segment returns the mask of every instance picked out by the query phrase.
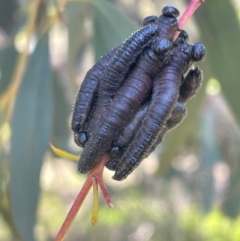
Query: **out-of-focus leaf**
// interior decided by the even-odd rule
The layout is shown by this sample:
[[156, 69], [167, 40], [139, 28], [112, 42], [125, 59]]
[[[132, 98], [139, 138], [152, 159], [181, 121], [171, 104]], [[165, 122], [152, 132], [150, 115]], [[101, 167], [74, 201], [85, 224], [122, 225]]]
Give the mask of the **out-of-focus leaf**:
[[0, 94], [4, 92], [10, 83], [11, 79], [13, 73], [17, 58], [18, 53], [17, 52], [14, 47], [15, 46], [12, 46], [8, 48], [3, 50], [0, 54], [0, 69], [1, 73], [0, 78]]
[[240, 170], [240, 144], [240, 137], [239, 135], [237, 136], [236, 134], [235, 138], [235, 142], [237, 147], [236, 154], [236, 159], [234, 163], [230, 163], [231, 174], [230, 179], [229, 185], [229, 189], [226, 195], [226, 197], [222, 205], [222, 208], [225, 213], [229, 216], [235, 218], [239, 215], [240, 211], [240, 191], [239, 193], [240, 187], [240, 174], [239, 176]]
[[202, 193], [202, 203], [204, 211], [209, 211], [212, 207], [212, 203], [214, 199], [213, 173], [213, 168], [217, 161], [221, 160], [220, 155], [219, 145], [215, 135], [216, 135], [215, 129], [215, 125], [216, 115], [214, 110], [208, 102], [209, 99], [207, 97], [207, 102], [202, 115], [201, 122], [200, 127], [201, 125], [201, 133], [200, 138], [201, 142], [200, 151], [200, 165]]
[[44, 154], [48, 148], [48, 144], [50, 137], [52, 122], [52, 91], [51, 74], [48, 44], [48, 37], [44, 36], [38, 43], [35, 50], [30, 59], [17, 96], [12, 118], [11, 125], [12, 134], [11, 141], [10, 166], [10, 198], [13, 217], [20, 235], [24, 241], [33, 241], [34, 237], [33, 233], [40, 188], [39, 185], [39, 178]]
[[[2, 147], [0, 144], [0, 185], [2, 188], [4, 179], [4, 174], [3, 170], [4, 172], [3, 163], [4, 159]], [[0, 201], [2, 201], [3, 195], [3, 191], [1, 187], [0, 189]]]
[[201, 39], [207, 49], [207, 61], [214, 77], [218, 79], [221, 82], [222, 90], [235, 114], [240, 122], [239, 94], [240, 88], [240, 66], [239, 68], [240, 50], [239, 44], [240, 36], [240, 25], [235, 11], [231, 1], [207, 0], [204, 3], [197, 12], [196, 15], [197, 22], [201, 33]]
[[85, 17], [87, 16], [88, 12], [87, 6], [86, 3], [82, 2], [72, 2], [68, 3], [65, 11], [66, 15], [66, 22], [68, 30], [68, 43], [69, 49], [68, 53], [69, 63], [71, 67], [75, 66], [75, 62], [79, 54], [85, 46], [87, 40], [87, 36], [84, 25]]
[[93, 42], [95, 53], [95, 59], [98, 59], [112, 48], [117, 46], [131, 34], [136, 28], [136, 24], [128, 17], [123, 13], [118, 10], [115, 5], [108, 1], [104, 0], [90, 0], [89, 3], [94, 7], [93, 18], [93, 27], [94, 31]]
[[53, 121], [53, 126], [51, 142], [52, 142], [57, 146], [62, 148], [67, 149], [67, 147], [70, 129], [69, 126], [69, 117], [72, 110], [72, 107], [70, 103], [67, 99], [64, 86], [61, 84], [61, 80], [58, 72], [54, 74], [53, 89], [54, 112]]
[[13, 24], [14, 20], [14, 13], [17, 9], [18, 5], [15, 0], [4, 0], [0, 1], [0, 25], [5, 31]]

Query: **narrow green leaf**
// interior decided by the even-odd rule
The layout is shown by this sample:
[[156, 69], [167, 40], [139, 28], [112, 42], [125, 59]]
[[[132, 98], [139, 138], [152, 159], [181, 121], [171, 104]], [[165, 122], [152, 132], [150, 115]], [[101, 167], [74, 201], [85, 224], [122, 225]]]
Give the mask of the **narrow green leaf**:
[[206, 45], [207, 51], [207, 61], [212, 72], [213, 77], [217, 78], [221, 84], [223, 92], [226, 97], [239, 122], [240, 120], [239, 95], [240, 87], [240, 66], [239, 68], [240, 50], [239, 44], [240, 36], [240, 25], [238, 20], [236, 11], [235, 11], [231, 1], [208, 0], [201, 6], [196, 15], [197, 23], [199, 24], [199, 28], [201, 32], [201, 40]]
[[62, 82], [60, 79], [59, 73], [54, 73], [53, 90], [54, 112], [53, 121], [54, 125], [53, 126], [51, 142], [54, 143], [55, 146], [60, 147], [65, 150], [68, 150], [68, 146], [70, 130], [69, 123], [69, 117], [71, 113], [72, 109], [72, 104], [68, 101], [64, 86], [60, 83]]
[[[4, 157], [2, 147], [0, 144], [0, 185], [1, 187], [3, 186], [4, 178], [4, 174], [3, 170], [4, 172], [4, 167], [3, 163], [4, 161]], [[3, 192], [2, 188], [0, 188], [0, 202], [2, 202], [3, 196]]]
[[88, 9], [86, 3], [80, 2], [71, 2], [69, 3], [68, 3], [65, 11], [66, 17], [66, 22], [68, 30], [68, 43], [69, 49], [68, 53], [69, 63], [71, 67], [74, 67], [75, 65], [76, 60], [79, 54], [85, 46], [87, 39], [86, 40], [87, 37], [86, 30], [84, 26], [85, 22], [85, 19], [88, 14]]
[[240, 174], [239, 176], [240, 170], [240, 137], [239, 132], [235, 132], [234, 135], [234, 144], [231, 143], [231, 153], [232, 151], [234, 153], [234, 157], [226, 159], [226, 160], [230, 167], [231, 173], [230, 179], [229, 182], [229, 187], [224, 201], [222, 205], [222, 210], [229, 216], [236, 219], [240, 212], [240, 191], [239, 193], [240, 187]]
[[98, 59], [112, 48], [120, 44], [137, 28], [135, 23], [126, 15], [122, 12], [113, 4], [109, 1], [103, 0], [90, 0], [90, 2], [94, 8], [93, 11], [93, 30], [94, 28], [93, 44], [95, 52], [95, 58]]
[[202, 183], [201, 184], [202, 203], [204, 211], [210, 211], [211, 207], [212, 209], [214, 194], [214, 189], [213, 170], [214, 166], [221, 158], [219, 144], [216, 137], [215, 125], [216, 119], [216, 115], [215, 110], [208, 101], [207, 99], [205, 108], [202, 114], [201, 122], [200, 127], [201, 125], [201, 132], [200, 141], [201, 139], [200, 148], [200, 170], [202, 178], [201, 179]]
[[24, 241], [33, 241], [34, 237], [33, 232], [36, 219], [36, 212], [40, 190], [39, 183], [39, 178], [44, 154], [48, 148], [48, 144], [50, 137], [52, 121], [52, 101], [51, 97], [52, 93], [51, 73], [49, 56], [48, 39], [46, 36], [39, 40], [35, 50], [30, 59], [21, 85], [18, 93], [11, 123], [12, 136], [11, 141], [10, 166], [10, 198], [13, 216], [15, 223], [20, 235]]
[[13, 45], [10, 47], [5, 49], [0, 52], [0, 94], [4, 92], [10, 83], [14, 69], [16, 63], [17, 55], [18, 54]]

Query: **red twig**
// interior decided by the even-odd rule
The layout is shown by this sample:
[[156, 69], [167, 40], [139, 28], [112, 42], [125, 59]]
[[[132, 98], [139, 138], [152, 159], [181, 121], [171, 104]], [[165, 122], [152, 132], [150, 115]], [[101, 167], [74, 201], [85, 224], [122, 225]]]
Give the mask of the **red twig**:
[[99, 182], [99, 185], [102, 191], [104, 197], [110, 207], [112, 207], [112, 202], [109, 194], [104, 184], [103, 179], [103, 170], [108, 159], [108, 154], [105, 154], [97, 165], [92, 169], [87, 178], [83, 186], [73, 204], [67, 216], [58, 233], [55, 239], [55, 241], [62, 241], [66, 235], [69, 229], [81, 206], [93, 183], [92, 181], [94, 177], [96, 182], [95, 184], [96, 186]]
[[[191, 1], [184, 12], [180, 18], [178, 22], [180, 30], [181, 29], [185, 26], [185, 25], [187, 22], [198, 8], [205, 0], [191, 0]], [[174, 39], [176, 39], [179, 34], [179, 33], [178, 31], [175, 35]]]

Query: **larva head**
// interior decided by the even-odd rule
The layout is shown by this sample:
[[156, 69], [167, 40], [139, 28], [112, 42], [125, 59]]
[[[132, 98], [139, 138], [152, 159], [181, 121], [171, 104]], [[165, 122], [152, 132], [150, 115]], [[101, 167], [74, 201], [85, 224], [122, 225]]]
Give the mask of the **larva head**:
[[81, 147], [84, 147], [87, 141], [87, 134], [84, 132], [76, 133], [75, 131], [74, 136], [74, 140], [77, 145]]
[[202, 43], [197, 43], [193, 45], [191, 45], [185, 42], [181, 43], [178, 44], [178, 45], [174, 47], [172, 53], [171, 52], [172, 59], [171, 57], [172, 66], [174, 66], [179, 69], [179, 71], [183, 73], [184, 74], [191, 65], [195, 62], [202, 60], [205, 55], [205, 48]]
[[197, 62], [203, 60], [204, 56], [205, 58], [205, 54], [206, 52], [205, 47], [202, 43], [198, 42], [199, 43], [195, 43], [192, 49], [192, 54], [191, 52], [192, 58], [195, 62]]
[[159, 54], [161, 53], [162, 54], [166, 53], [170, 51], [172, 47], [172, 42], [166, 38], [157, 38], [155, 42], [153, 43], [153, 47], [152, 47], [155, 52]]
[[162, 11], [162, 15], [158, 18], [159, 30], [159, 34], [162, 36], [166, 37], [171, 40], [173, 40], [173, 37], [175, 33], [178, 29], [178, 25], [177, 18], [179, 16], [179, 12], [176, 8], [168, 6], [166, 7], [164, 7]]
[[167, 6], [163, 8], [162, 13], [164, 16], [169, 17], [176, 18], [178, 17], [180, 13], [179, 12], [176, 8], [169, 6]]
[[110, 160], [106, 163], [106, 166], [109, 170], [114, 171], [115, 171], [118, 164], [121, 159], [119, 158], [111, 158], [110, 156]]
[[153, 23], [157, 21], [158, 17], [153, 15], [151, 16], [149, 16], [143, 19], [143, 26], [145, 26], [145, 25]]
[[188, 34], [185, 30], [181, 30], [181, 31], [174, 43], [174, 45], [184, 44], [182, 43], [187, 42], [188, 42], [189, 35]]
[[117, 146], [113, 146], [109, 152], [109, 156], [113, 158], [115, 158], [119, 155], [120, 151], [120, 148]]

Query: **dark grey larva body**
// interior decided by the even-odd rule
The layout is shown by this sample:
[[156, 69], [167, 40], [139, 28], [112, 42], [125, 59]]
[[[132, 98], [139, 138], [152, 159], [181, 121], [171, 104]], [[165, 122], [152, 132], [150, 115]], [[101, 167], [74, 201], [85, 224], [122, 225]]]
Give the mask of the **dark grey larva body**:
[[118, 163], [113, 179], [118, 180], [123, 180], [131, 173], [150, 152], [153, 146], [158, 140], [161, 135], [162, 130], [164, 129], [169, 118], [170, 118], [179, 96], [179, 89], [183, 75], [194, 61], [198, 61], [202, 59], [205, 54], [205, 49], [202, 44], [198, 43], [193, 46], [186, 43], [182, 43], [175, 47], [172, 52], [172, 58], [162, 71], [158, 74], [154, 80], [152, 97], [152, 101], [150, 103], [146, 114], [137, 133], [125, 152], [123, 157], [120, 163]]
[[[121, 61], [116, 62], [117, 64], [111, 66], [111, 60], [106, 70], [106, 80], [103, 75], [100, 82], [96, 112], [93, 120], [96, 120], [95, 116], [99, 116], [99, 122], [95, 123], [95, 128], [91, 127], [92, 131], [78, 164], [78, 169], [82, 174], [90, 170], [94, 164], [96, 164], [103, 154], [107, 152], [111, 147], [113, 140], [116, 139], [122, 129], [132, 117], [144, 99], [146, 95], [152, 88], [152, 79], [156, 74], [168, 60], [169, 52], [172, 46], [171, 42], [178, 27], [176, 18], [172, 15], [167, 17], [163, 15], [156, 22], [154, 26], [158, 26], [158, 35], [154, 37], [149, 45], [136, 62], [130, 73], [126, 79], [126, 67], [124, 66], [130, 56], [128, 52], [133, 47], [128, 47], [128, 51], [122, 52]], [[133, 39], [129, 46], [134, 46], [136, 45]], [[120, 75], [119, 71], [125, 75], [125, 80], [123, 75]], [[115, 57], [121, 49], [121, 48], [116, 53]], [[136, 37], [137, 42], [140, 37]], [[100, 114], [97, 110], [101, 110]]]
[[187, 101], [196, 94], [202, 83], [203, 79], [203, 75], [201, 70], [197, 67], [191, 70], [190, 70], [180, 87], [180, 90], [178, 100], [173, 111], [171, 115], [171, 117], [166, 123], [166, 124], [162, 130], [158, 135], [158, 138], [155, 143], [154, 142], [150, 148], [149, 147], [149, 152], [145, 154], [146, 157], [150, 155], [162, 141], [163, 140], [166, 133], [168, 131], [174, 128], [179, 124], [180, 124], [185, 117], [187, 113], [187, 108], [186, 110], [185, 102]]
[[[154, 16], [150, 16], [143, 20], [145, 26], [135, 32], [121, 45], [115, 48], [99, 60], [87, 73], [82, 83], [77, 95], [73, 110], [71, 125], [74, 135], [74, 139], [76, 144], [82, 147], [84, 147], [93, 127], [99, 119], [105, 107], [110, 101], [115, 90], [111, 89], [110, 85], [116, 81], [121, 83], [133, 63], [141, 52], [158, 30], [158, 26], [151, 24], [158, 18]], [[101, 79], [102, 79], [100, 87], [99, 84]], [[98, 104], [96, 109], [96, 103]]]
[[126, 76], [130, 69], [144, 49], [150, 44], [153, 37], [156, 36], [160, 36], [164, 33], [168, 39], [173, 40], [172, 32], [169, 28], [175, 28], [177, 24], [177, 20], [176, 17], [179, 16], [179, 11], [172, 7], [165, 7], [162, 11], [162, 15], [158, 18], [152, 17], [147, 19], [143, 22], [145, 26], [136, 31], [121, 45], [119, 47], [115, 54], [109, 63], [101, 77], [98, 91], [97, 96], [98, 99], [95, 111], [94, 116], [91, 121], [89, 126], [89, 130], [91, 130], [95, 127], [96, 123], [100, 118], [107, 107], [109, 103], [113, 98], [115, 94], [121, 86]]
[[96, 100], [96, 94], [99, 83], [99, 80], [103, 72], [108, 64], [110, 60], [114, 55], [116, 51], [116, 48], [109, 53], [103, 56], [87, 73], [85, 77], [77, 94], [75, 103], [73, 109], [71, 127], [74, 133], [74, 139], [77, 145], [83, 147], [87, 139], [87, 123], [86, 123], [91, 115], [90, 111], [91, 112], [94, 107]]
[[[155, 150], [158, 145], [162, 142], [167, 131], [168, 131], [180, 124], [186, 115], [187, 111], [186, 110], [185, 102], [196, 94], [202, 83], [203, 79], [203, 75], [201, 70], [197, 67], [192, 69], [183, 80], [180, 87], [178, 100], [174, 108], [170, 118], [166, 123], [159, 136], [156, 142], [153, 144], [148, 153], [144, 154], [147, 156], [153, 151]], [[118, 164], [121, 160], [128, 145], [130, 145], [135, 135], [140, 128], [142, 119], [143, 119], [147, 112], [148, 107], [150, 103], [149, 101], [137, 111], [135, 115], [130, 122], [126, 125], [121, 133], [115, 141], [107, 163], [106, 162], [106, 167], [111, 170], [115, 171]]]
[[[101, 109], [101, 104], [98, 104], [97, 113], [96, 113], [96, 104], [99, 98], [98, 93], [99, 84], [101, 76], [105, 81], [109, 74], [113, 78], [118, 74], [116, 71], [116, 65], [124, 64], [121, 59], [121, 55], [124, 50], [129, 54], [128, 58], [134, 51], [136, 56], [133, 55], [129, 61], [125, 56], [126, 65], [123, 73], [120, 74], [122, 79], [126, 74], [138, 55], [143, 49], [148, 42], [149, 39], [155, 34], [157, 30], [157, 26], [150, 25], [144, 27], [133, 33], [125, 43], [115, 48], [107, 54], [100, 58], [100, 59], [87, 73], [81, 85], [77, 94], [73, 109], [71, 127], [74, 133], [74, 139], [76, 144], [82, 147], [84, 147], [87, 140], [89, 136], [88, 131], [94, 126], [97, 119], [102, 112]], [[100, 91], [100, 102], [104, 103], [103, 97], [108, 98], [107, 104], [109, 100], [109, 94], [104, 93], [104, 91]], [[145, 21], [144, 25], [151, 24], [153, 20], [149, 20]], [[90, 128], [89, 123], [93, 116], [96, 118], [91, 122]], [[106, 70], [110, 63], [110, 71]], [[131, 41], [135, 38], [135, 42]], [[115, 71], [114, 75], [111, 71]], [[105, 77], [102, 77], [103, 73]], [[143, 42], [145, 45], [142, 46]]]
[[[108, 86], [107, 82], [109, 77], [110, 77], [109, 81], [114, 79], [117, 76], [121, 80], [128, 71], [132, 64], [148, 42], [158, 31], [158, 27], [155, 25], [150, 25], [153, 23], [159, 18], [155, 16], [149, 16], [143, 20], [143, 25], [148, 25], [132, 34], [127, 41], [113, 50], [98, 61], [88, 72], [78, 92], [72, 115], [72, 121], [71, 126], [74, 133], [74, 139], [77, 145], [84, 147], [89, 135], [88, 130], [91, 130], [95, 124], [104, 107], [104, 102], [108, 103], [109, 97], [115, 92], [110, 89], [105, 93], [104, 87]], [[162, 10], [167, 14], [178, 16], [178, 10], [171, 7], [167, 7]], [[100, 102], [98, 103], [98, 89], [100, 80], [103, 73], [104, 73], [104, 81], [102, 87], [103, 91], [100, 91]], [[104, 71], [108, 65], [110, 70]], [[129, 55], [122, 58], [122, 54]], [[98, 104], [98, 108], [96, 108], [96, 102]], [[107, 101], [103, 101], [105, 97]], [[118, 53], [115, 52], [118, 48]], [[112, 61], [109, 66], [110, 60]], [[123, 68], [122, 72], [121, 66]], [[91, 122], [89, 127], [90, 120]]]
[[140, 54], [152, 38], [157, 32], [157, 25], [147, 25], [135, 32], [121, 45], [119, 47], [115, 54], [111, 59], [109, 63], [103, 73], [100, 79], [99, 86], [97, 94], [97, 102], [95, 112], [93, 117], [91, 121], [90, 120], [89, 130], [91, 133], [92, 128], [95, 127], [96, 123], [100, 118], [102, 114], [105, 110], [109, 103], [112, 99], [114, 95], [120, 87], [124, 80], [132, 65], [133, 65]]

